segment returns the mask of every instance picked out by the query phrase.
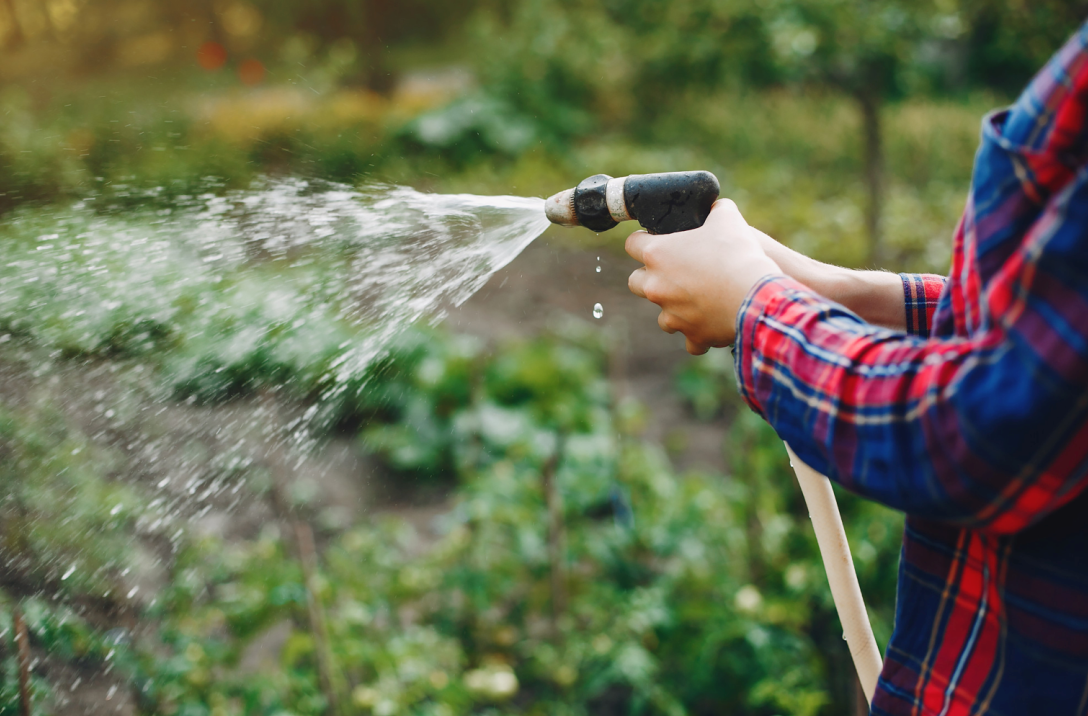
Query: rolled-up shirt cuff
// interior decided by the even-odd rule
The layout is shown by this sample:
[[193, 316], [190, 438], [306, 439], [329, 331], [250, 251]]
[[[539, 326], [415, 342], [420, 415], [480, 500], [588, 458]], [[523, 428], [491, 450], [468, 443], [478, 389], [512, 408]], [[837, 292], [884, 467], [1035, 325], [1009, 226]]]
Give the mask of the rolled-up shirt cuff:
[[771, 274], [760, 279], [750, 290], [738, 311], [736, 322], [737, 331], [734, 346], [734, 363], [738, 388], [743, 399], [754, 412], [763, 417], [763, 410], [757, 399], [756, 380], [768, 380], [769, 372], [757, 369], [755, 352], [749, 349], [755, 341], [758, 325], [764, 316], [776, 313], [782, 303], [792, 301], [797, 292], [812, 293], [809, 288], [785, 275]]
[[936, 309], [940, 295], [944, 288], [946, 278], [930, 274], [912, 274], [902, 273], [898, 275], [903, 280], [906, 326], [906, 332], [911, 335], [928, 338], [931, 331], [933, 315]]

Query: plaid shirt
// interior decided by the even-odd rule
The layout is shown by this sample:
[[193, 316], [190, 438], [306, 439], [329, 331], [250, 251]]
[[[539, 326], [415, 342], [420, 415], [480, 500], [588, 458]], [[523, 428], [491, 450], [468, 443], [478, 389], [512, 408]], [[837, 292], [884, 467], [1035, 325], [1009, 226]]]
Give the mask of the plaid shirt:
[[754, 287], [738, 315], [737, 372], [741, 393], [807, 463], [848, 489], [908, 514], [900, 565], [895, 627], [872, 708], [874, 715], [981, 714], [1063, 716], [1088, 714], [1088, 400], [1088, 25], [1084, 26], [1034, 80], [1014, 106], [985, 118], [966, 210], [955, 235], [950, 277], [903, 276], [908, 334], [878, 328], [786, 276], [767, 277]]

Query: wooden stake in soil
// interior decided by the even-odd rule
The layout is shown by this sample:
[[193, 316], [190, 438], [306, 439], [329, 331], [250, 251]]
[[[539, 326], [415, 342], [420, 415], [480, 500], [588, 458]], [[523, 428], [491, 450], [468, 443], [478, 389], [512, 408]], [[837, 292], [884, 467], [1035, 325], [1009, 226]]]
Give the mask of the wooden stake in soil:
[[[318, 559], [312, 527], [298, 516], [287, 498], [287, 457], [282, 448], [274, 448], [269, 455], [269, 462], [272, 474], [270, 497], [271, 507], [282, 527], [290, 527], [290, 533], [284, 535], [286, 543], [292, 545], [303, 572], [303, 584], [307, 598], [307, 619], [310, 633], [314, 641], [319, 681], [323, 693], [328, 703], [328, 713], [337, 716], [343, 713], [342, 684], [331, 650], [325, 614], [318, 596], [316, 578]], [[277, 414], [273, 395], [266, 394], [261, 397], [263, 404], [271, 416]]]
[[317, 592], [316, 574], [317, 558], [312, 529], [308, 523], [295, 520], [294, 527], [300, 562], [303, 570], [310, 624], [315, 643], [317, 657], [319, 677], [329, 702], [329, 713], [340, 714], [339, 691], [334, 674], [333, 659], [324, 611], [321, 606]]
[[21, 716], [32, 716], [30, 687], [30, 658], [29, 637], [23, 614], [19, 605], [17, 603], [13, 608], [13, 617], [14, 639], [16, 644], [17, 656]]
[[290, 508], [283, 494], [283, 486], [275, 479], [270, 491], [272, 506], [282, 524], [291, 528], [291, 534], [285, 536], [287, 544], [292, 544], [303, 573], [303, 584], [307, 599], [307, 619], [309, 630], [314, 642], [320, 686], [328, 704], [328, 713], [338, 716], [342, 713], [340, 693], [330, 646], [324, 612], [316, 592], [316, 571], [317, 557], [312, 529], [306, 521], [292, 517]]

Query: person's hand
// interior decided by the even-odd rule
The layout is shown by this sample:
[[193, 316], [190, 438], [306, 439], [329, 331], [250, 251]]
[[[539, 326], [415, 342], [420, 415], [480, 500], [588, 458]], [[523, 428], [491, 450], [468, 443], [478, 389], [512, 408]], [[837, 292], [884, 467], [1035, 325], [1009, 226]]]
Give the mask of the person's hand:
[[694, 230], [665, 235], [651, 235], [641, 230], [629, 235], [626, 244], [627, 253], [646, 266], [633, 272], [629, 280], [630, 291], [660, 306], [659, 326], [668, 333], [684, 333], [688, 352], [695, 355], [704, 353], [711, 347], [723, 347], [733, 344], [736, 331], [735, 321], [740, 305], [752, 287], [764, 276], [782, 272], [777, 264], [764, 253], [755, 231], [746, 222], [733, 202], [724, 198], [717, 201], [703, 226]]

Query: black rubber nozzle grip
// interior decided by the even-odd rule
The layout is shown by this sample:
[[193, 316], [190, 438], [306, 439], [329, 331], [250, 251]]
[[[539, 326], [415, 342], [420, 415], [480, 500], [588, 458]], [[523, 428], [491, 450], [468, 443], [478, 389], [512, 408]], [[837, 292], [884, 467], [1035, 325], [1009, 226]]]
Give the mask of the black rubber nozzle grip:
[[640, 223], [650, 234], [667, 234], [694, 229], [703, 225], [719, 195], [720, 185], [714, 174], [706, 171], [691, 171], [628, 176], [623, 187], [624, 199], [629, 215]]
[[597, 174], [585, 179], [576, 186], [573, 197], [574, 210], [579, 222], [582, 226], [597, 232], [603, 232], [615, 227], [618, 223], [611, 215], [608, 208], [606, 199], [607, 185], [611, 177], [605, 174]]

